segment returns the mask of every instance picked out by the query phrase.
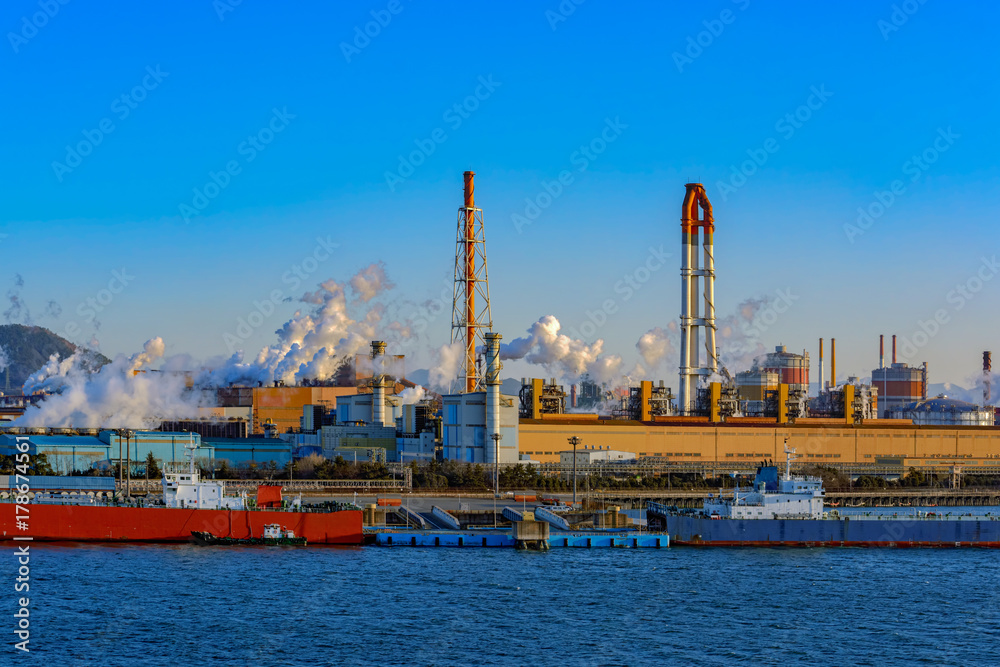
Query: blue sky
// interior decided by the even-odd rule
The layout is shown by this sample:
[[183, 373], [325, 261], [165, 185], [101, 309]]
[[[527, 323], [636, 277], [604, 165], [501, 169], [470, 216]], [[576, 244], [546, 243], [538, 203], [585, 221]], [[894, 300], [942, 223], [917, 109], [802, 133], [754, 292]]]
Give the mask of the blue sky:
[[[716, 210], [717, 313], [727, 315], [748, 298], [773, 298], [782, 289], [798, 298], [758, 337], [763, 345], [815, 350], [817, 337], [837, 337], [840, 373], [866, 374], [876, 365], [878, 333], [915, 337], [938, 315], [942, 323], [909, 360], [929, 362], [932, 382], [963, 382], [978, 369], [980, 350], [998, 348], [997, 214], [1000, 197], [996, 24], [1000, 9], [984, 3], [791, 2], [606, 3], [312, 2], [281, 6], [246, 0], [226, 11], [225, 0], [135, 3], [33, 2], [13, 0], [0, 8], [0, 86], [5, 92], [0, 199], [5, 290], [19, 273], [34, 322], [65, 334], [70, 321], [80, 325], [77, 343], [96, 335], [105, 354], [135, 353], [150, 336], [164, 336], [169, 351], [205, 358], [228, 352], [222, 337], [272, 289], [288, 289], [281, 276], [329, 236], [340, 248], [309, 278], [345, 280], [369, 263], [382, 260], [397, 286], [386, 298], [398, 309], [433, 298], [452, 276], [455, 226], [463, 170], [476, 170], [478, 203], [485, 213], [495, 328], [509, 341], [547, 313], [577, 331], [606, 299], [617, 299], [617, 310], [593, 336], [632, 365], [639, 335], [678, 318], [678, 217], [685, 181], [703, 181]], [[661, 246], [674, 257], [626, 301], [613, 288]], [[80, 309], [123, 269], [133, 279], [102, 309], [97, 332]], [[574, 179], [527, 227], [513, 221], [565, 169]], [[182, 215], [203, 187], [231, 163], [239, 169], [197, 215]], [[245, 344], [250, 351], [267, 344], [295, 306], [286, 303]], [[434, 148], [402, 183], [386, 177], [421, 144]], [[578, 149], [597, 139], [610, 121], [615, 139], [581, 169]], [[449, 320], [434, 320], [419, 347], [426, 351], [448, 340]], [[268, 126], [281, 128], [259, 151], [243, 142]], [[77, 164], [66, 148], [99, 136], [101, 140]], [[366, 42], [356, 34], [379, 17], [384, 24]], [[676, 369], [660, 367], [652, 374], [676, 385]], [[478, 93], [464, 118], [450, 111]], [[859, 206], [880, 214], [859, 227]], [[410, 368], [427, 364], [426, 352], [416, 352]], [[59, 303], [61, 315], [44, 314], [49, 301]], [[513, 363], [509, 375], [529, 374]]]

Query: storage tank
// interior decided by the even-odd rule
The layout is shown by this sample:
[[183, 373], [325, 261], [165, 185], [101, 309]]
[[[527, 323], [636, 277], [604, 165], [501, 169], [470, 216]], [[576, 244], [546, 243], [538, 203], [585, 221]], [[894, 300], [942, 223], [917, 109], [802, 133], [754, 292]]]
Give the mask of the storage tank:
[[808, 393], [809, 385], [809, 357], [807, 351], [800, 354], [788, 352], [786, 346], [776, 346], [775, 352], [768, 354], [760, 364], [761, 370], [774, 372], [778, 374], [778, 382], [789, 385], [790, 391], [800, 390]]
[[920, 367], [912, 367], [904, 363], [892, 363], [891, 366], [876, 369], [872, 371], [872, 384], [877, 389], [878, 395], [879, 418], [886, 418], [889, 411], [901, 408], [926, 399], [926, 366]]
[[915, 425], [976, 426], [994, 426], [994, 412], [992, 408], [982, 408], [973, 404], [939, 395], [933, 398], [921, 400], [887, 410], [886, 417], [892, 419], [912, 419]]

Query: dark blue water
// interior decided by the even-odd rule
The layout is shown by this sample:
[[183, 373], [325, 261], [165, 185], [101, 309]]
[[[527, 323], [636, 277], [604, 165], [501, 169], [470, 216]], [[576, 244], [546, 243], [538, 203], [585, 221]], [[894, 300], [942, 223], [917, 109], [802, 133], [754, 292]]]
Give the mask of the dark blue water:
[[[526, 553], [508, 549], [313, 548], [232, 550], [189, 546], [33, 546], [31, 551], [31, 655], [17, 654], [7, 642], [0, 664], [75, 665], [315, 665], [487, 665], [788, 664], [1000, 664], [1000, 595], [997, 584], [1000, 552], [989, 550], [739, 549], [589, 550], [558, 549], [547, 553]], [[0, 544], [7, 595], [3, 608], [14, 612], [15, 548]], [[6, 613], [9, 637], [15, 621]]]

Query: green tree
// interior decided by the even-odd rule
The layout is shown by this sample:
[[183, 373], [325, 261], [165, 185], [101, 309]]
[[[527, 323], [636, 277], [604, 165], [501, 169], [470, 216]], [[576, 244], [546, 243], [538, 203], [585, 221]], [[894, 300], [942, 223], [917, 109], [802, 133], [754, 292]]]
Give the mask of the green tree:
[[160, 477], [162, 473], [151, 450], [147, 455], [145, 463], [146, 465], [146, 474], [149, 479], [156, 479]]

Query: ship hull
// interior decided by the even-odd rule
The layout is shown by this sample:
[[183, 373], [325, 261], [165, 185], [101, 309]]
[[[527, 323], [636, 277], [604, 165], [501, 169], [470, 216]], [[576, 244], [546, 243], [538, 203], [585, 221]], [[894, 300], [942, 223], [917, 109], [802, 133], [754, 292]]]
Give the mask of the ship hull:
[[983, 547], [1000, 548], [1000, 520], [964, 520], [902, 519], [880, 520], [843, 518], [835, 519], [712, 519], [705, 517], [681, 515], [670, 515], [663, 518], [673, 546], [754, 546], [833, 547]]
[[[363, 543], [362, 512], [353, 510], [333, 512], [301, 512], [254, 510], [224, 510], [177, 508], [121, 507], [33, 504], [26, 505], [29, 514], [20, 513], [15, 516], [15, 503], [0, 503], [0, 540], [9, 541], [16, 537], [30, 537], [36, 541], [141, 542], [189, 542], [193, 531], [207, 532], [218, 536], [246, 539], [262, 535], [266, 524], [277, 524], [306, 539], [310, 545], [359, 545]], [[17, 520], [25, 521], [28, 530], [18, 530]]]

